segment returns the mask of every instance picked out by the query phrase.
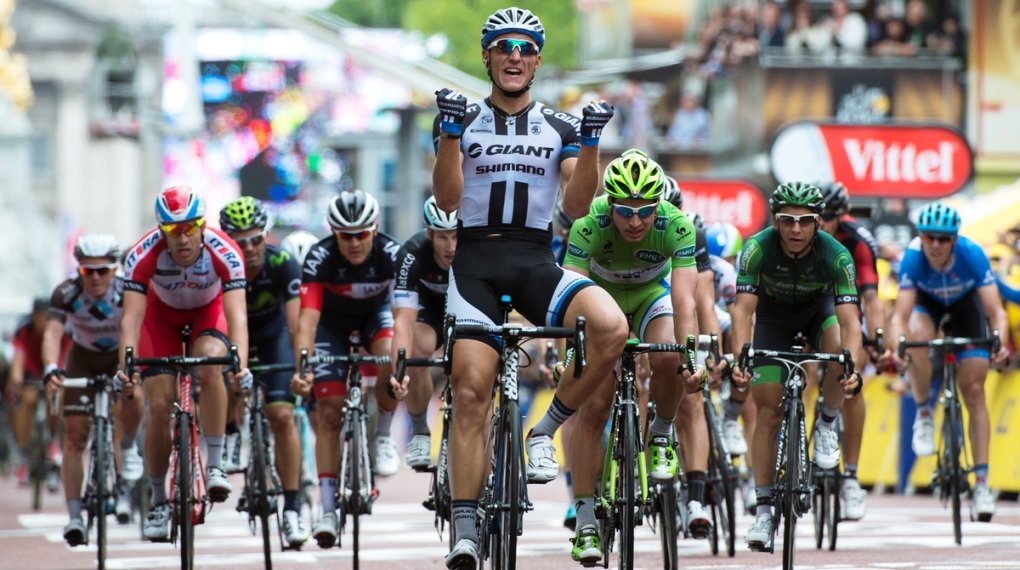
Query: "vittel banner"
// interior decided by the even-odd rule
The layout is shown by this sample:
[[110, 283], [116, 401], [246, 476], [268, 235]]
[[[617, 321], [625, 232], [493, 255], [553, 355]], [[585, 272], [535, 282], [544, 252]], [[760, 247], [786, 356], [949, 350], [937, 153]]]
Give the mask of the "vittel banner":
[[962, 189], [973, 173], [973, 154], [962, 134], [953, 128], [939, 125], [852, 125], [797, 122], [784, 128], [776, 137], [770, 152], [772, 172], [780, 183], [795, 181], [840, 181], [847, 187], [853, 197], [890, 197], [936, 199], [950, 195]]
[[683, 197], [685, 212], [699, 212], [706, 223], [723, 222], [731, 223], [746, 237], [755, 233], [763, 227], [766, 221], [767, 203], [761, 190], [751, 182], [740, 179], [678, 179], [677, 183]]

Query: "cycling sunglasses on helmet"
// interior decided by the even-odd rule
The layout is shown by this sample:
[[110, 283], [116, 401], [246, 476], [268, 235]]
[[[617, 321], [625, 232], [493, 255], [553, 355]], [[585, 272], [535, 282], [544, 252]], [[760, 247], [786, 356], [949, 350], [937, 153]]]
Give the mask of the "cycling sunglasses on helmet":
[[495, 40], [488, 45], [488, 49], [497, 48], [500, 53], [507, 55], [512, 54], [513, 50], [517, 49], [522, 57], [535, 56], [540, 53], [540, 49], [538, 45], [528, 40], [504, 38]]
[[171, 234], [175, 236], [185, 235], [186, 236], [192, 236], [201, 228], [205, 225], [205, 218], [200, 218], [198, 219], [181, 222], [160, 224], [160, 228], [164, 233]]
[[625, 218], [632, 218], [635, 214], [641, 219], [647, 218], [655, 214], [658, 208], [658, 203], [655, 203], [635, 208], [622, 205], [613, 204], [612, 207], [615, 213]]
[[117, 264], [90, 265], [82, 265], [77, 268], [78, 274], [84, 277], [95, 274], [99, 275], [100, 277], [104, 277], [117, 268]]

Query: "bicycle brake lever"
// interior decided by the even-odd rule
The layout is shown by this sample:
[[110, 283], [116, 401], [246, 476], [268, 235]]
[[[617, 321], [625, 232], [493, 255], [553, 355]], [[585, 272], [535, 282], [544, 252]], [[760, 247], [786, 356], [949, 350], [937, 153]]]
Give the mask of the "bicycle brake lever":
[[576, 321], [575, 344], [576, 344], [575, 351], [576, 360], [573, 375], [575, 379], [580, 378], [587, 363], [586, 358], [585, 318], [579, 316]]

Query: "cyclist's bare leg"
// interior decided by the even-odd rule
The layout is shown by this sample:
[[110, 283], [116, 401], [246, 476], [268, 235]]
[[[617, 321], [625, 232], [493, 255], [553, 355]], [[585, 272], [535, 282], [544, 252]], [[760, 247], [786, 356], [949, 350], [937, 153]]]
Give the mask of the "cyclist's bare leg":
[[[656, 404], [656, 414], [665, 421], [674, 418], [684, 396], [683, 384], [677, 374], [677, 370], [680, 364], [679, 354], [672, 352], [648, 353], [652, 371], [649, 383], [649, 391], [652, 399]], [[641, 341], [651, 343], [676, 343], [673, 318], [660, 317], [652, 320], [645, 329], [645, 338]], [[698, 399], [699, 405], [702, 400]], [[707, 431], [705, 435], [707, 440]]]
[[576, 423], [571, 441], [571, 452], [567, 459], [571, 469], [575, 497], [595, 494], [605, 454], [602, 438], [613, 406], [615, 394], [615, 377], [609, 373], [600, 385], [596, 387], [574, 415]]
[[[408, 387], [409, 392], [405, 399], [408, 414], [420, 414], [427, 411], [434, 390], [430, 369], [426, 367], [407, 368], [408, 374], [412, 379]], [[427, 358], [432, 356], [435, 351], [436, 333], [432, 327], [424, 323], [415, 322], [413, 326], [413, 339], [412, 358]]]
[[650, 398], [648, 385], [650, 381], [650, 367], [648, 359], [648, 354], [641, 354], [635, 361], [635, 368], [636, 386], [638, 398], [640, 421], [640, 426], [647, 426], [649, 421], [648, 416]]
[[[824, 405], [832, 409], [841, 409], [846, 401], [843, 389], [839, 383], [838, 378], [842, 372], [842, 366], [836, 363], [830, 363], [822, 380], [821, 390]], [[837, 354], [842, 350], [839, 325], [832, 325], [823, 332], [821, 343], [822, 352]]]
[[65, 428], [65, 434], [63, 450], [64, 460], [62, 464], [62, 477], [66, 500], [72, 500], [81, 499], [81, 495], [83, 476], [83, 469], [82, 456], [88, 442], [91, 422], [89, 416], [68, 416], [64, 418]]
[[[144, 393], [140, 388], [137, 387], [130, 389], [133, 394], [133, 399], [128, 399], [126, 391], [122, 393], [118, 400], [118, 405], [119, 409], [115, 409], [113, 415], [116, 419], [115, 424], [120, 434], [125, 435], [133, 439], [137, 436], [144, 414]], [[120, 446], [118, 442], [121, 441], [121, 435], [116, 435], [114, 448], [119, 451]]]
[[145, 460], [151, 477], [164, 477], [168, 471], [171, 449], [170, 426], [176, 394], [175, 376], [170, 374], [161, 374], [145, 378], [142, 384], [147, 402], [149, 419], [145, 433]]
[[[748, 390], [741, 394], [745, 398], [743, 406], [741, 410], [741, 416], [744, 421], [744, 431], [745, 441], [751, 441], [757, 422], [757, 407], [751, 390]], [[748, 466], [753, 465], [753, 461], [751, 454], [747, 454], [746, 458]], [[734, 386], [731, 393], [737, 393], [737, 389]]]
[[[201, 405], [198, 411], [201, 428], [206, 438], [224, 436], [227, 417], [227, 391], [224, 379], [222, 366], [198, 366], [195, 371], [202, 388], [201, 397]], [[229, 351], [222, 340], [213, 336], [208, 335], [199, 337], [194, 341], [192, 353], [196, 357], [225, 357]], [[213, 464], [213, 457], [208, 461]]]
[[[854, 465], [858, 463], [862, 444], [864, 427], [866, 416], [866, 409], [863, 391], [843, 403], [842, 414], [844, 430], [843, 457], [845, 464]], [[860, 371], [868, 361], [866, 352], [863, 348], [854, 358], [855, 365]]]
[[776, 437], [781, 426], [782, 414], [781, 406], [783, 390], [783, 384], [776, 382], [767, 382], [751, 386], [752, 395], [757, 406], [757, 422], [752, 436], [751, 455], [755, 482], [757, 486], [772, 486], [774, 481], [774, 472], [777, 449]]
[[449, 446], [452, 500], [457, 501], [478, 501], [489, 456], [478, 451], [485, 448], [492, 405], [492, 392], [500, 355], [492, 348], [482, 342], [463, 338], [456, 341], [453, 350], [453, 365], [450, 379], [453, 397], [452, 423], [449, 438]]
[[[923, 406], [929, 401], [931, 377], [932, 372], [928, 348], [917, 348], [907, 350], [910, 360], [908, 371], [914, 397], [918, 406]], [[914, 310], [909, 317], [907, 339], [911, 342], [926, 342], [935, 338], [935, 327], [929, 315]]]
[[275, 438], [275, 451], [276, 467], [284, 490], [293, 491], [299, 489], [299, 470], [301, 459], [301, 450], [299, 437], [294, 419], [293, 406], [286, 402], [278, 402], [265, 407], [270, 426]]
[[563, 326], [573, 327], [578, 316], [584, 316], [586, 320], [586, 354], [587, 364], [580, 378], [574, 380], [573, 373], [574, 361], [561, 375], [559, 384], [556, 391], [556, 397], [567, 408], [575, 410], [579, 409], [593, 391], [603, 383], [610, 374], [617, 360], [620, 356], [629, 334], [629, 329], [626, 318], [610, 295], [604, 290], [598, 287], [587, 287], [579, 291], [568, 307], [563, 322]]
[[11, 422], [15, 437], [16, 442], [20, 448], [25, 449], [28, 445], [33, 433], [36, 410], [40, 396], [40, 391], [34, 386], [26, 383], [22, 385], [19, 394], [19, 404], [12, 415]]
[[[386, 388], [389, 378], [393, 372], [393, 368], [391, 364], [380, 364], [378, 367], [378, 378], [375, 385], [375, 391], [376, 401], [379, 409], [391, 412], [395, 410], [398, 404], [397, 400], [389, 396]], [[387, 356], [391, 355], [391, 338], [386, 337], [375, 340], [371, 345], [370, 350], [372, 355], [377, 356]]]
[[958, 369], [957, 379], [959, 392], [966, 405], [969, 416], [969, 423], [970, 447], [975, 465], [988, 464], [989, 455], [990, 421], [986, 402], [984, 386], [988, 370], [989, 362], [987, 358], [981, 357], [972, 357], [961, 360]]
[[318, 406], [318, 428], [315, 446], [316, 463], [321, 476], [328, 473], [327, 469], [335, 470], [340, 460], [340, 436], [342, 429], [344, 417], [344, 398], [337, 396], [317, 398]]

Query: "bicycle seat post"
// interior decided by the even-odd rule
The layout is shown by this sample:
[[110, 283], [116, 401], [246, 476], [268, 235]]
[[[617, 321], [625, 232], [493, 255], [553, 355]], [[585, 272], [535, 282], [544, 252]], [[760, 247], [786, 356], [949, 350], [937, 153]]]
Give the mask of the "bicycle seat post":
[[511, 297], [507, 295], [502, 295], [500, 299], [500, 303], [501, 309], [503, 316], [503, 322], [504, 324], [508, 322], [510, 313], [512, 311], [511, 302]]

